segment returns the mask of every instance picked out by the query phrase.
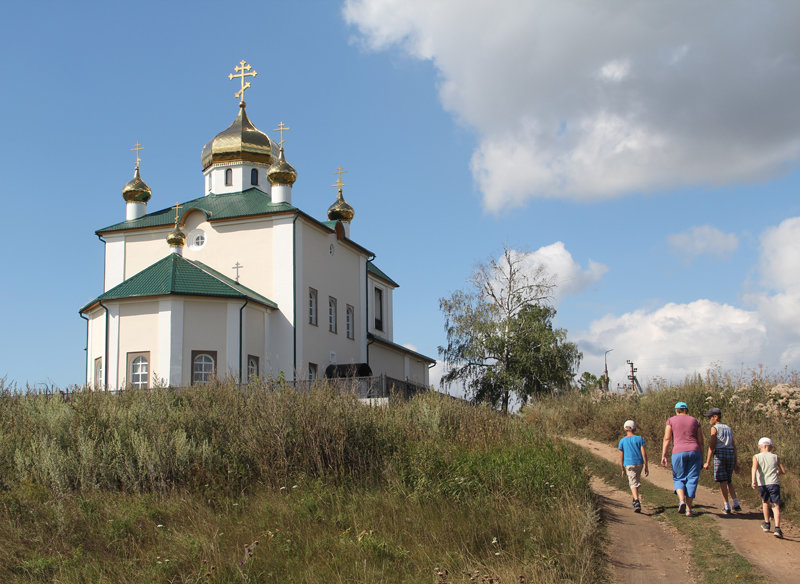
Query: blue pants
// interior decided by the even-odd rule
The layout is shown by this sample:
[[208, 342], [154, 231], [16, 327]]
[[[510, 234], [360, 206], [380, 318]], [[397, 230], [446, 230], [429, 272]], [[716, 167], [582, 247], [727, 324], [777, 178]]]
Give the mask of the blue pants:
[[688, 452], [682, 452], [672, 455], [673, 484], [676, 490], [680, 489], [685, 491], [686, 496], [694, 498], [696, 491], [702, 466], [702, 453], [699, 451], [690, 451]]

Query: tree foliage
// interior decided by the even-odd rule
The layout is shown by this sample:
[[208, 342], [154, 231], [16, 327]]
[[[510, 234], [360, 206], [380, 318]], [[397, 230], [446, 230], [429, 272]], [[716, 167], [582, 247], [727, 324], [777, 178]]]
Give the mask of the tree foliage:
[[507, 412], [511, 395], [516, 395], [523, 403], [532, 396], [570, 386], [582, 356], [575, 344], [566, 341], [566, 330], [553, 328], [552, 320], [557, 311], [547, 304], [555, 285], [543, 265], [529, 265], [526, 256], [506, 247], [501, 257], [479, 264], [469, 282], [469, 290], [458, 290], [449, 297], [440, 299], [440, 307], [444, 314], [447, 346], [438, 348], [445, 364], [444, 384], [461, 381], [476, 400], [486, 401]]

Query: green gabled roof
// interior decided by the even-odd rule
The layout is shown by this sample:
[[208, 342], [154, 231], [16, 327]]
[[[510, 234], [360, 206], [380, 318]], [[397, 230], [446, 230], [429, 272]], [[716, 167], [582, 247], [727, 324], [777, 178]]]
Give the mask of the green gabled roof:
[[368, 272], [384, 280], [389, 283], [395, 287], [399, 287], [399, 285], [386, 274], [371, 262], [368, 262], [367, 265]]
[[189, 260], [175, 253], [172, 253], [107, 291], [80, 309], [81, 313], [100, 301], [107, 300], [168, 295], [180, 295], [222, 298], [237, 298], [246, 299], [271, 308], [277, 308], [277, 304], [200, 262]]
[[[181, 204], [179, 215], [181, 217], [191, 210], [197, 209], [203, 211], [210, 220], [216, 220], [293, 211], [297, 211], [297, 208], [287, 203], [272, 203], [269, 195], [255, 188], [251, 188], [243, 192], [222, 194], [209, 194]], [[170, 226], [174, 224], [176, 214], [173, 207], [149, 213], [138, 219], [124, 221], [98, 230], [97, 234], [109, 233], [117, 231]]]

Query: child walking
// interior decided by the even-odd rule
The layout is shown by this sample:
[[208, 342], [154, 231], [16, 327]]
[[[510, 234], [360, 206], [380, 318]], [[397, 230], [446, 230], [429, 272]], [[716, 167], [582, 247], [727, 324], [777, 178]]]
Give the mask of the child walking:
[[763, 532], [770, 532], [770, 506], [775, 520], [774, 527], [774, 536], [781, 539], [783, 535], [780, 526], [780, 494], [779, 475], [787, 473], [777, 455], [772, 452], [773, 447], [771, 439], [767, 437], [763, 437], [758, 441], [759, 453], [753, 456], [752, 473], [752, 488], [758, 490], [762, 499], [764, 521], [762, 525]]
[[641, 504], [639, 498], [640, 477], [643, 469], [645, 476], [649, 476], [649, 472], [644, 439], [635, 434], [636, 426], [634, 420], [627, 420], [624, 424], [624, 428], [626, 435], [620, 440], [618, 448], [620, 452], [620, 464], [622, 468], [622, 476], [627, 475], [633, 498], [632, 504], [634, 512], [641, 513]]
[[[742, 511], [732, 481], [733, 473], [739, 469], [737, 453], [731, 428], [726, 424], [722, 423], [722, 411], [715, 407], [708, 410], [704, 415], [709, 421], [711, 428], [707, 457], [703, 469], [713, 468], [714, 481], [719, 484], [724, 506], [724, 514], [731, 514], [732, 510], [729, 501], [729, 493], [733, 504], [733, 511]], [[713, 467], [711, 466], [713, 457]]]

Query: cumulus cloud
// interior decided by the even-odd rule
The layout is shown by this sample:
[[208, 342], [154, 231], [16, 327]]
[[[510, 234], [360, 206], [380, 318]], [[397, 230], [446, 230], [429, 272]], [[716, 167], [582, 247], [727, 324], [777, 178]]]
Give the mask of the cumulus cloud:
[[691, 259], [700, 255], [724, 256], [733, 252], [738, 248], [739, 242], [738, 238], [735, 234], [725, 233], [710, 225], [692, 227], [689, 231], [668, 236], [668, 242], [674, 251]]
[[552, 276], [556, 285], [554, 293], [554, 301], [556, 305], [567, 295], [577, 295], [583, 292], [593, 284], [601, 279], [608, 269], [606, 265], [590, 260], [585, 268], [576, 262], [571, 254], [566, 248], [563, 242], [559, 241], [550, 245], [542, 247], [532, 252], [522, 254], [524, 257], [523, 262], [533, 268], [537, 266], [544, 266], [548, 274]]
[[488, 210], [499, 211], [525, 204], [532, 196], [594, 200], [695, 184], [719, 185], [738, 181], [757, 180], [781, 172], [800, 155], [800, 112], [795, 99], [800, 89], [800, 48], [794, 24], [800, 20], [800, 2], [732, 0], [724, 5], [678, 0], [669, 3], [580, 0], [569, 2], [535, 0], [345, 0], [344, 15], [364, 45], [375, 51], [396, 47], [415, 58], [432, 61], [439, 75], [439, 95], [445, 109], [477, 131], [478, 143], [470, 165]]

